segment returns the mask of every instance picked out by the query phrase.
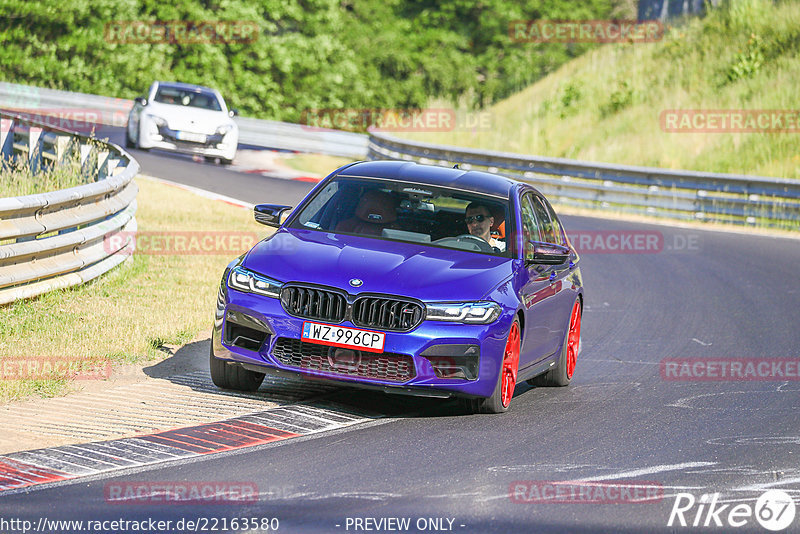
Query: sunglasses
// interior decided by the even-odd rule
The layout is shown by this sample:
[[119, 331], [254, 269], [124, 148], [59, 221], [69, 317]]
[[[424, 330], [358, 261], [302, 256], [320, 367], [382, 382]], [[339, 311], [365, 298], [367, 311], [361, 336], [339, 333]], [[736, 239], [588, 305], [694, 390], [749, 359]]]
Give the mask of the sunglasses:
[[467, 224], [471, 224], [473, 222], [482, 222], [488, 218], [489, 217], [484, 215], [480, 214], [479, 215], [469, 216], [465, 217], [465, 221]]

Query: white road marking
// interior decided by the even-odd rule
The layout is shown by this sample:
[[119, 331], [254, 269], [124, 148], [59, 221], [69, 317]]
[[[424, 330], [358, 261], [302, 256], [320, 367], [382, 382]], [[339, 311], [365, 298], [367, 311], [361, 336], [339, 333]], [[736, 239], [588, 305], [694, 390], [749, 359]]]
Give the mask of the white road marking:
[[[795, 477], [766, 483], [754, 484], [747, 485], [732, 489], [731, 491], [765, 491], [765, 490], [773, 487], [800, 483], [800, 477]], [[771, 472], [769, 472], [763, 474], [772, 473]]]
[[717, 464], [717, 462], [684, 462], [684, 463], [660, 465], [646, 468], [624, 471], [618, 473], [585, 478], [573, 481], [571, 482], [581, 482], [604, 481], [635, 477], [670, 471], [680, 470], [682, 469], [708, 466]]

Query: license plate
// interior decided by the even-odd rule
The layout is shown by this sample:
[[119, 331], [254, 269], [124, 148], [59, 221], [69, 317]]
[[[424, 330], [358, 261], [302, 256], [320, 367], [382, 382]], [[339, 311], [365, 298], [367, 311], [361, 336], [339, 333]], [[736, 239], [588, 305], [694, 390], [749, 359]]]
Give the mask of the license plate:
[[348, 348], [379, 353], [383, 352], [385, 337], [384, 333], [311, 322], [303, 322], [302, 340], [325, 345]]
[[190, 132], [178, 131], [175, 137], [179, 140], [201, 143], [205, 143], [207, 138], [206, 134], [201, 134]]

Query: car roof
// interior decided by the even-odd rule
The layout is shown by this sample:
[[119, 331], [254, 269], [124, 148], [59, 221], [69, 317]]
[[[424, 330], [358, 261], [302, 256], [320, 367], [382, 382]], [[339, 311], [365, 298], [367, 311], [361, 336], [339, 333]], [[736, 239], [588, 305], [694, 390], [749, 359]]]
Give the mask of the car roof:
[[425, 184], [448, 187], [479, 193], [509, 198], [512, 188], [519, 183], [509, 178], [494, 174], [484, 172], [417, 164], [413, 162], [388, 160], [377, 161], [359, 162], [342, 169], [338, 176], [366, 177], [383, 178], [418, 184]]
[[198, 85], [185, 83], [181, 82], [171, 82], [157, 81], [158, 87], [167, 87], [197, 91], [201, 90], [216, 93], [218, 92], [212, 88], [207, 87]]

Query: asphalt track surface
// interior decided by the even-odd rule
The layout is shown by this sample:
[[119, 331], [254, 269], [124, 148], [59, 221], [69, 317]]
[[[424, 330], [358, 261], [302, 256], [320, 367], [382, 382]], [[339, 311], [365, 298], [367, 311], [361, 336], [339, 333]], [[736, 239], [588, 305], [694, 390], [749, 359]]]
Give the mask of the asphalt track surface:
[[[172, 520], [171, 532], [179, 519], [216, 518], [217, 531], [243, 531], [221, 523], [224, 518], [279, 518], [279, 532], [414, 532], [439, 530], [461, 532], [570, 532], [731, 531], [727, 514], [736, 503], [751, 507], [766, 489], [783, 489], [800, 505], [800, 382], [795, 379], [698, 381], [664, 379], [659, 363], [668, 358], [800, 358], [800, 332], [797, 307], [800, 290], [800, 241], [580, 217], [563, 217], [567, 230], [623, 235], [651, 231], [663, 236], [659, 249], [620, 254], [587, 249], [581, 257], [586, 290], [581, 350], [573, 383], [567, 388], [534, 388], [519, 384], [509, 412], [502, 415], [463, 415], [455, 402], [392, 396], [343, 388], [328, 395], [326, 399], [379, 412], [384, 417], [337, 431], [208, 456], [0, 496], [1, 518], [111, 520]], [[132, 151], [147, 174], [207, 189], [249, 202], [296, 203], [311, 184], [244, 174], [177, 156]], [[237, 505], [110, 504], [104, 500], [104, 485], [121, 481], [245, 481], [258, 485], [259, 501]], [[535, 493], [514, 493], [514, 488], [547, 488], [546, 481], [579, 481], [602, 489], [605, 500], [614, 500], [610, 489], [632, 483], [659, 488], [659, 498], [651, 502], [555, 503], [527, 502]], [[684, 512], [688, 527], [667, 526], [678, 493], [719, 494], [719, 501], [728, 505], [720, 516], [723, 527], [691, 527], [700, 506], [696, 505]], [[737, 532], [766, 532], [752, 515]], [[395, 522], [381, 525], [395, 528], [378, 530], [374, 521], [408, 517], [408, 529]], [[785, 532], [800, 532], [799, 512]], [[697, 523], [706, 521], [707, 504]]]

